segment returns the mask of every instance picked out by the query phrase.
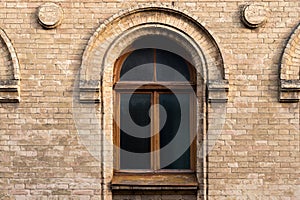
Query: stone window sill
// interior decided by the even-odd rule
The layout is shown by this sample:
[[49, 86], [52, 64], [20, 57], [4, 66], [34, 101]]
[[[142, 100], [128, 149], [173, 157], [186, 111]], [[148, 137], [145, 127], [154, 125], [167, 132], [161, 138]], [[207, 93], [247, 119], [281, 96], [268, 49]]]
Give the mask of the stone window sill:
[[197, 179], [195, 173], [184, 173], [180, 172], [176, 173], [126, 173], [118, 172], [120, 173], [115, 173], [112, 180], [111, 185], [112, 190], [198, 190], [198, 184]]

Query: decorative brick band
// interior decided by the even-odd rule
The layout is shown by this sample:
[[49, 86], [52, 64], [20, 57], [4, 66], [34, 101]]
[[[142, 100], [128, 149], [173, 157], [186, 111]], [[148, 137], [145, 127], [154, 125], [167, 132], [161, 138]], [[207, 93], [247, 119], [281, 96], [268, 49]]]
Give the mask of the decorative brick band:
[[287, 43], [283, 53], [282, 56], [280, 66], [280, 78], [279, 97], [279, 101], [282, 102], [298, 102], [300, 97], [299, 98], [300, 90], [300, 23], [299, 23], [292, 33]]
[[[216, 81], [219, 82], [225, 81], [226, 77], [221, 52], [215, 40], [209, 32], [199, 23], [198, 18], [192, 17], [185, 11], [161, 5], [152, 5], [148, 6], [140, 6], [136, 8], [123, 11], [118, 14], [113, 16], [104, 22], [96, 31], [90, 39], [83, 56], [80, 74], [80, 101], [85, 103], [100, 102], [101, 97], [101, 83], [104, 78], [101, 76], [105, 70], [113, 70], [114, 64], [116, 60], [122, 53], [129, 46], [137, 39], [146, 35], [162, 35], [164, 34], [179, 43], [188, 53], [190, 51], [192, 63], [202, 75], [205, 84]], [[89, 84], [96, 82], [100, 84], [99, 90], [94, 84]], [[227, 87], [222, 90], [217, 90], [223, 93], [227, 91]], [[227, 94], [217, 96], [224, 97], [226, 102]]]
[[100, 81], [83, 81], [85, 82], [80, 81], [80, 102], [85, 103], [99, 103], [100, 101], [99, 91], [100, 85]]
[[229, 85], [227, 80], [222, 80], [220, 81], [213, 81], [208, 84], [208, 88], [209, 94], [208, 98], [209, 102], [222, 103], [227, 102], [227, 93], [229, 89]]
[[11, 103], [20, 101], [20, 81], [19, 64], [16, 53], [11, 42], [8, 37], [4, 31], [4, 30], [0, 29], [0, 35], [2, 42], [2, 47], [1, 47], [3, 51], [6, 51], [6, 56], [7, 54], [8, 58], [6, 58], [12, 62], [6, 63], [1, 63], [5, 65], [6, 65], [5, 68], [12, 71], [12, 77], [9, 78], [11, 79], [5, 80], [0, 80], [0, 102]]

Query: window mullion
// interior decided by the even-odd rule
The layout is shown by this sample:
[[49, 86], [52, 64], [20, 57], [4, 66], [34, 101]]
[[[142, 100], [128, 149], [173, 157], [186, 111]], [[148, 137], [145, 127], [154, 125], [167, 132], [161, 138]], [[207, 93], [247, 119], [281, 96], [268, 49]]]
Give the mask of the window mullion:
[[156, 170], [160, 169], [160, 155], [159, 151], [160, 147], [159, 138], [160, 140], [159, 133], [159, 110], [158, 93], [159, 92], [155, 91], [153, 93], [153, 117], [152, 119], [153, 123], [152, 142], [152, 156], [153, 160], [152, 161], [153, 165], [152, 166], [154, 170]]
[[115, 163], [116, 161], [115, 165], [118, 170], [120, 170], [120, 131], [119, 127], [120, 123], [120, 94], [118, 93], [116, 93], [115, 98], [115, 103], [116, 101], [115, 107], [116, 105], [115, 110], [116, 110], [114, 119], [117, 121], [114, 121], [114, 133], [115, 131], [114, 140], [115, 144], [117, 148], [114, 151], [114, 155], [116, 156]]
[[194, 138], [198, 138], [196, 136], [196, 131], [195, 129], [196, 125], [196, 121], [193, 108], [196, 108], [196, 104], [195, 99], [194, 99], [192, 94], [189, 94], [190, 98], [190, 112], [189, 110], [190, 116], [190, 139], [191, 143], [190, 148], [190, 166], [192, 170], [195, 170], [196, 162], [196, 160], [194, 159], [196, 156], [196, 139]]
[[153, 49], [154, 53], [153, 56], [154, 54], [153, 62], [153, 66], [154, 70], [153, 74], [154, 78], [154, 82], [158, 81], [157, 80], [156, 66], [156, 49]]

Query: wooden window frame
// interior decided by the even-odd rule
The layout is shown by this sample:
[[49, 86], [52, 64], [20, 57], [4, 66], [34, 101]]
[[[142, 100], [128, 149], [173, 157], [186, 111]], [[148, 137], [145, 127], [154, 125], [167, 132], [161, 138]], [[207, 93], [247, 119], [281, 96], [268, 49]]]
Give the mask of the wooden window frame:
[[[116, 60], [114, 71], [114, 107], [113, 140], [114, 144], [117, 148], [114, 149], [114, 176], [112, 182], [113, 189], [131, 189], [133, 186], [142, 188], [150, 186], [148, 189], [160, 187], [183, 189], [197, 189], [198, 185], [195, 174], [196, 168], [196, 108], [196, 100], [193, 95], [195, 91], [196, 74], [193, 67], [187, 62], [189, 68], [190, 78], [190, 82], [178, 81], [156, 81], [156, 55], [154, 52], [154, 81], [120, 81], [120, 74], [123, 64], [126, 59], [133, 51], [125, 54]], [[159, 111], [157, 106], [151, 113], [151, 119], [155, 119], [151, 123], [151, 147], [151, 158], [151, 169], [146, 170], [130, 169], [120, 169], [120, 127], [117, 126], [120, 124], [120, 95], [123, 93], [132, 93], [134, 89], [134, 93], [151, 94], [151, 105], [158, 104], [159, 98], [159, 94], [170, 94], [174, 91], [176, 91], [175, 95], [178, 94], [190, 94], [190, 112], [190, 164], [190, 169], [160, 169], [160, 154], [159, 152], [160, 146], [159, 139], [160, 141], [159, 128]], [[132, 180], [131, 183], [128, 179]]]

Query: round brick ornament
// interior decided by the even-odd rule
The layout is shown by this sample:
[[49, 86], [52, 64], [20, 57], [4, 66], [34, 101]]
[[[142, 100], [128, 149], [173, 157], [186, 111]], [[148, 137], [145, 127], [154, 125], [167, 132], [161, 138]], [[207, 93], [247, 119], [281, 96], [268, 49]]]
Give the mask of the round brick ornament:
[[37, 15], [38, 19], [38, 21], [43, 28], [50, 29], [55, 28], [61, 24], [63, 17], [63, 12], [62, 8], [58, 5], [54, 3], [50, 2], [49, 2], [42, 4], [38, 9]]
[[266, 23], [268, 13], [264, 6], [260, 4], [251, 4], [243, 7], [242, 12], [242, 21], [246, 27], [251, 28], [256, 28], [260, 27]]

